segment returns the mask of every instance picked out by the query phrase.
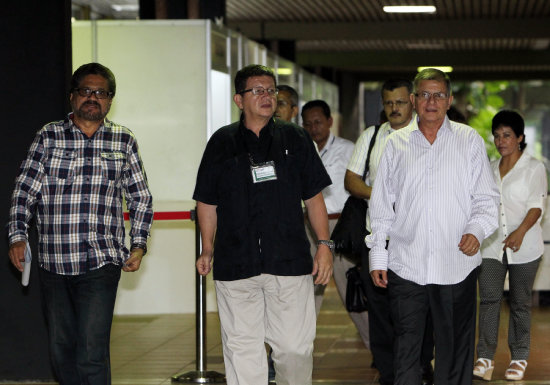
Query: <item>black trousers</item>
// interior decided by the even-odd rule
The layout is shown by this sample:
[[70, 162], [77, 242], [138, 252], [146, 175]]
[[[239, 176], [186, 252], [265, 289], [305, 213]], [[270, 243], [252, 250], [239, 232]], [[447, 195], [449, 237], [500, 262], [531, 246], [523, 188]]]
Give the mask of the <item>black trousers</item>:
[[422, 382], [419, 368], [422, 342], [427, 314], [432, 314], [435, 338], [435, 360], [434, 385], [472, 385], [472, 378], [475, 338], [476, 306], [476, 287], [478, 268], [475, 268], [463, 281], [453, 285], [420, 285], [402, 278], [391, 271], [388, 272], [388, 289], [395, 334], [394, 353], [395, 385], [417, 385]]
[[[369, 325], [370, 347], [375, 365], [380, 374], [380, 384], [394, 384], [394, 328], [391, 316], [390, 302], [388, 290], [374, 286], [368, 270], [368, 260], [363, 259], [363, 265], [366, 268], [361, 269], [362, 279], [368, 302], [368, 313]], [[420, 377], [423, 368], [431, 364], [433, 358], [434, 344], [434, 337], [432, 320], [429, 312], [427, 313], [425, 325], [425, 329], [420, 356], [419, 373]]]

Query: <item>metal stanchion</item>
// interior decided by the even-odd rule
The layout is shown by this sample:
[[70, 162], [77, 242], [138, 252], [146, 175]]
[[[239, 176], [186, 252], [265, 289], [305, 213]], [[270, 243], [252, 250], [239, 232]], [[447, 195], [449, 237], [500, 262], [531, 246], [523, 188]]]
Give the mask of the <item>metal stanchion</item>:
[[[223, 374], [213, 371], [207, 371], [206, 366], [206, 353], [205, 349], [206, 345], [206, 278], [196, 272], [196, 370], [177, 374], [172, 377], [172, 382], [185, 383], [196, 383], [200, 384], [207, 383], [214, 383], [218, 384], [227, 383]], [[191, 220], [195, 220], [195, 237], [196, 259], [200, 256], [201, 245], [199, 224], [196, 210], [191, 210]]]

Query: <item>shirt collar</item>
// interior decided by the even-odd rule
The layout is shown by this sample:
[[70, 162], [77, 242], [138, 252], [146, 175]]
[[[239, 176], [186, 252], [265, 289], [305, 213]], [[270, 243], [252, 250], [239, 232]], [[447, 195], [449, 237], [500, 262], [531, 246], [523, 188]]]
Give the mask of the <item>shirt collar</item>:
[[[72, 118], [74, 114], [74, 112], [70, 112], [67, 116], [67, 120], [68, 124], [67, 129], [75, 131], [82, 132], [75, 124]], [[100, 126], [96, 132], [98, 132], [102, 130], [110, 130], [112, 127], [112, 123], [109, 119], [105, 118], [104, 118], [103, 122]]]
[[[445, 116], [444, 120], [437, 133], [437, 137], [441, 137], [440, 136], [448, 133], [452, 133], [455, 131], [454, 130], [447, 116]], [[408, 128], [410, 127], [411, 132], [418, 132], [414, 135], [424, 135], [420, 132], [418, 124], [419, 120], [419, 118], [417, 114], [416, 116], [414, 116], [412, 120], [412, 124], [409, 124]]]
[[326, 143], [324, 147], [321, 151], [323, 153], [329, 151], [330, 149], [333, 145], [336, 137], [330, 132]]
[[[261, 137], [262, 133], [267, 132], [272, 135], [273, 135], [273, 131], [275, 122], [275, 118], [273, 117], [268, 120], [268, 121], [264, 127], [260, 130], [260, 135]], [[241, 130], [241, 133], [245, 134], [245, 133], [249, 132], [255, 135], [252, 131], [245, 126], [244, 121], [244, 114], [241, 113], [239, 124], [239, 130]]]

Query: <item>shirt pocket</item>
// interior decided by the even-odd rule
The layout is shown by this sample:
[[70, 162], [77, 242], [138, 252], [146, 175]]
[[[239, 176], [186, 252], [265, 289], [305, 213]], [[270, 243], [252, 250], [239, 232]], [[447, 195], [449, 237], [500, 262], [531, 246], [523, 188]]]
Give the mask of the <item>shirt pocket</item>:
[[109, 180], [113, 181], [120, 180], [125, 161], [125, 154], [122, 152], [101, 152], [101, 168], [103, 177]]
[[44, 165], [46, 174], [50, 177], [70, 181], [74, 177], [77, 157], [77, 151], [75, 150], [59, 148], [54, 148], [49, 150], [49, 155]]

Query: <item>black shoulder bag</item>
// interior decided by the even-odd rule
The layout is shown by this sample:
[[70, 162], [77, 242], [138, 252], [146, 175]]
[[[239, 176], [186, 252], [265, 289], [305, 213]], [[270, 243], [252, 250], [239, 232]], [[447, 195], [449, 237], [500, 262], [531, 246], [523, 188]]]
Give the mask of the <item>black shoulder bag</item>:
[[[350, 196], [347, 200], [343, 209], [340, 217], [334, 229], [331, 237], [335, 242], [337, 251], [344, 255], [348, 259], [352, 261], [355, 265], [346, 272], [347, 283], [346, 290], [345, 304], [347, 312], [362, 312], [368, 310], [368, 304], [366, 295], [360, 273], [360, 264], [362, 256], [361, 252], [368, 254], [369, 250], [366, 246], [364, 239], [368, 232], [366, 229], [366, 220], [367, 202], [363, 199], [357, 198]], [[365, 181], [369, 168], [370, 155], [376, 139], [380, 126], [377, 125], [370, 142], [362, 180]]]
[[[364, 254], [366, 247], [364, 237], [369, 234], [366, 228], [366, 215], [368, 204], [366, 200], [361, 198], [357, 198], [350, 195], [346, 201], [343, 209], [336, 225], [331, 235], [331, 239], [335, 242], [335, 251], [341, 254], [356, 265], [360, 265], [361, 261], [362, 251]], [[364, 172], [362, 178], [365, 182], [369, 167], [370, 155], [376, 139], [380, 126], [377, 124], [369, 145]]]

